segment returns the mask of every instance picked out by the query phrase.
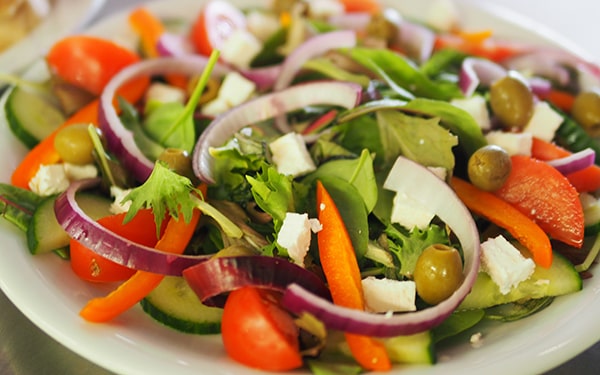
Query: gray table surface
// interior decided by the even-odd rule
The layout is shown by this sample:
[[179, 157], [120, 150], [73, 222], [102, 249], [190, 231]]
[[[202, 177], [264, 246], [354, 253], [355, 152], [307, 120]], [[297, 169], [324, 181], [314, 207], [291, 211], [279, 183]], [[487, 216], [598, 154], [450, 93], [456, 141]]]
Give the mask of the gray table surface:
[[[85, 359], [66, 348], [42, 331], [32, 323], [0, 292], [0, 375], [33, 375], [48, 374], [111, 375], [109, 371]], [[600, 342], [568, 362], [548, 372], [549, 375], [600, 374]], [[538, 10], [548, 13], [543, 19], [553, 21], [566, 2], [562, 1], [531, 1], [497, 0], [496, 3], [504, 4], [525, 13], [529, 11], [539, 15]], [[106, 4], [94, 20], [99, 19], [119, 10], [144, 2], [144, 0], [107, 0]], [[570, 10], [578, 7], [582, 10], [590, 4], [584, 0], [570, 0]], [[595, 49], [600, 51], [599, 44], [594, 43]], [[587, 39], [583, 44], [590, 43]], [[576, 35], [578, 30], [573, 31]]]

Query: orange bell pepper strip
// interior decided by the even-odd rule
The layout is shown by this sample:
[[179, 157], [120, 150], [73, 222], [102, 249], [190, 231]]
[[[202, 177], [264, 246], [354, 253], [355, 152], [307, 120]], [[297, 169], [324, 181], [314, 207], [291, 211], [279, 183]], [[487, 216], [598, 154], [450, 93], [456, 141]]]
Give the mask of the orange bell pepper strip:
[[[54, 146], [54, 140], [57, 133], [65, 127], [76, 124], [86, 123], [91, 124], [98, 125], [99, 100], [95, 99], [75, 113], [48, 136], [40, 142], [32, 149], [28, 153], [12, 173], [11, 178], [11, 184], [25, 189], [29, 189], [29, 182], [36, 174], [42, 165], [54, 164], [60, 162], [60, 157]], [[136, 102], [142, 97], [149, 84], [149, 78], [145, 77], [133, 80], [123, 86], [118, 90], [117, 94], [130, 102]]]
[[[334, 303], [345, 307], [364, 310], [365, 306], [360, 273], [353, 246], [341, 216], [333, 200], [323, 185], [319, 180], [317, 186], [317, 196], [318, 218], [324, 228], [317, 233], [320, 260]], [[391, 362], [383, 344], [368, 336], [346, 333], [345, 338], [356, 361], [365, 369], [377, 371], [385, 371], [391, 369]]]
[[[565, 176], [578, 192], [594, 192], [600, 189], [600, 166], [595, 164], [578, 171], [566, 174]], [[542, 140], [534, 136], [532, 144], [532, 157], [539, 160], [546, 161], [569, 156], [571, 152], [553, 143]]]
[[157, 44], [161, 36], [165, 32], [165, 28], [161, 20], [159, 19], [147, 9], [142, 7], [133, 10], [129, 16], [129, 23], [134, 30], [140, 37], [142, 51], [146, 57], [158, 57]]
[[534, 262], [538, 265], [545, 268], [549, 268], [552, 263], [552, 249], [550, 241], [545, 232], [533, 221], [507, 202], [491, 193], [479, 189], [468, 182], [454, 176], [451, 181], [451, 185], [457, 195], [466, 206], [474, 213], [505, 229], [531, 252]]
[[[116, 289], [105, 297], [96, 298], [89, 301], [85, 307], [80, 311], [80, 316], [90, 322], [107, 322], [131, 308], [149, 294], [152, 290], [158, 286], [163, 279], [164, 275], [152, 273], [144, 271], [137, 271], [132, 277], [123, 283]], [[162, 251], [180, 254], [184, 251], [196, 228], [200, 215], [200, 210], [194, 210], [191, 221], [187, 224], [183, 218], [176, 219], [172, 217], [168, 221], [163, 235], [154, 248]]]

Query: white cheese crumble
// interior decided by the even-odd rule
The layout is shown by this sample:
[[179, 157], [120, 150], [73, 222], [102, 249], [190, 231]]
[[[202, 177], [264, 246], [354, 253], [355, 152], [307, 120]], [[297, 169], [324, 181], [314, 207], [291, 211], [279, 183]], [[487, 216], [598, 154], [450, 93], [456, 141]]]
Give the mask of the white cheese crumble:
[[252, 97], [256, 90], [256, 84], [242, 76], [239, 72], [230, 72], [225, 77], [222, 83], [216, 98], [202, 106], [201, 111], [204, 115], [215, 116], [243, 103]]
[[320, 223], [317, 219], [309, 219], [308, 214], [303, 214], [287, 212], [282, 225], [277, 236], [277, 243], [286, 249], [290, 257], [296, 265], [304, 266], [304, 259], [309, 249], [311, 241], [311, 233], [320, 231], [322, 227]]
[[492, 131], [485, 135], [488, 144], [496, 145], [504, 149], [510, 156], [517, 155], [522, 155], [531, 156], [533, 138], [532, 134], [527, 132], [515, 133], [499, 131]]
[[440, 31], [450, 31], [458, 26], [459, 22], [459, 12], [457, 7], [453, 0], [434, 0], [431, 4], [426, 15], [426, 23], [430, 26]]
[[296, 177], [315, 171], [316, 167], [307, 149], [306, 144], [302, 136], [294, 132], [290, 132], [278, 138], [268, 145], [272, 154], [272, 159], [279, 173]]
[[235, 29], [232, 33], [226, 40], [221, 48], [221, 57], [230, 64], [240, 69], [246, 69], [249, 67], [252, 60], [262, 49], [262, 43], [259, 39], [246, 29]]
[[421, 229], [426, 229], [435, 215], [426, 207], [419, 202], [411, 198], [403, 192], [399, 191], [394, 195], [391, 217], [392, 223], [397, 223], [412, 231], [414, 227]]
[[487, 106], [486, 101], [481, 95], [474, 95], [468, 98], [460, 98], [452, 99], [450, 103], [455, 106], [465, 111], [470, 114], [482, 130], [489, 130], [491, 127], [491, 123], [489, 113]]
[[563, 122], [562, 116], [553, 109], [550, 106], [547, 102], [540, 101], [535, 104], [532, 117], [526, 126], [524, 127], [523, 132], [530, 132], [533, 136], [551, 143], [556, 131]]
[[307, 0], [308, 8], [308, 12], [311, 17], [316, 18], [325, 18], [340, 15], [344, 13], [345, 11], [344, 5], [338, 0]]
[[276, 32], [278, 31], [281, 25], [278, 18], [274, 14], [257, 10], [252, 10], [246, 15], [247, 29], [256, 37], [262, 41], [266, 41], [270, 37]]
[[123, 200], [131, 191], [131, 189], [122, 189], [114, 185], [110, 187], [110, 194], [114, 199], [114, 200], [109, 209], [110, 213], [117, 214], [128, 212], [132, 202], [131, 201], [123, 202]]
[[487, 240], [481, 244], [481, 267], [484, 272], [488, 273], [495, 284], [497, 284], [502, 294], [508, 294], [512, 288], [516, 286], [521, 282], [528, 279], [535, 270], [535, 264], [532, 259], [524, 257], [519, 250], [515, 247], [501, 235]]
[[368, 311], [380, 313], [395, 312], [399, 312], [416, 311], [415, 301], [416, 297], [416, 285], [414, 281], [402, 281], [385, 278], [381, 279], [370, 276], [362, 280], [362, 284], [365, 301], [365, 306]]
[[66, 163], [55, 163], [57, 164], [42, 165], [34, 177], [28, 183], [30, 190], [41, 196], [48, 196], [60, 193], [66, 190], [72, 181], [83, 179], [96, 177], [98, 173], [97, 169], [93, 164], [85, 165], [77, 165]]

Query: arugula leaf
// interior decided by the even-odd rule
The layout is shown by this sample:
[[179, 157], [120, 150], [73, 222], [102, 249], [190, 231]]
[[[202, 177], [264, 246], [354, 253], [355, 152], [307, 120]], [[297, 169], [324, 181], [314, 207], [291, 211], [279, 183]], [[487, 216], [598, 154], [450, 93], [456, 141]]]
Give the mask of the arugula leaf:
[[439, 118], [426, 119], [407, 115], [401, 112], [392, 110], [382, 110], [377, 112], [377, 116], [386, 164], [391, 165], [400, 154], [423, 165], [428, 166], [443, 167], [450, 171], [454, 168], [455, 163], [452, 148], [458, 144], [458, 139], [446, 129], [439, 125]]
[[123, 202], [131, 201], [132, 202], [127, 214], [124, 219], [125, 223], [131, 220], [141, 208], [151, 208], [154, 214], [157, 234], [157, 236], [160, 232], [161, 225], [167, 213], [178, 220], [181, 214], [186, 222], [190, 222], [194, 208], [198, 206], [199, 200], [192, 195], [193, 192], [200, 193], [193, 185], [191, 181], [186, 177], [182, 176], [171, 170], [162, 162], [156, 162], [152, 172], [148, 179], [141, 185], [135, 188], [124, 197]]
[[268, 165], [264, 165], [262, 172], [255, 177], [246, 176], [247, 181], [251, 185], [254, 198], [259, 207], [273, 217], [274, 227], [276, 233], [280, 228], [287, 212], [295, 212], [295, 199], [292, 186], [293, 182], [291, 176], [287, 176], [279, 173], [274, 166]]
[[443, 227], [433, 224], [424, 230], [415, 227], [412, 232], [395, 225], [389, 225], [384, 232], [387, 236], [387, 242], [389, 250], [399, 263], [398, 275], [404, 277], [411, 278], [418, 258], [425, 248], [431, 245], [438, 244], [450, 245], [450, 242], [447, 234]]

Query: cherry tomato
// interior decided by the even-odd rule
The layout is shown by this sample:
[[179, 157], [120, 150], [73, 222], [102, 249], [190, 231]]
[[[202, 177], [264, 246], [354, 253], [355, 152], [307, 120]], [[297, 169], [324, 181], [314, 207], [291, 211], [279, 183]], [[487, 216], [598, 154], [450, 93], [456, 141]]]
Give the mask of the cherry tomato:
[[116, 73], [125, 67], [140, 60], [137, 54], [111, 41], [91, 36], [73, 35], [62, 39], [54, 44], [46, 56], [46, 60], [51, 72], [68, 83], [88, 91], [95, 95], [100, 95], [104, 87]]
[[[132, 276], [136, 270], [121, 265], [99, 255], [76, 240], [71, 240], [70, 247], [71, 267], [76, 275], [85, 280], [95, 282], [112, 282], [125, 280]], [[146, 246], [153, 247], [158, 240], [156, 235], [154, 217], [150, 210], [140, 210], [133, 219], [125, 224], [123, 224], [124, 214], [111, 215], [98, 220], [99, 224], [115, 233], [132, 241]]]
[[244, 15], [239, 9], [225, 1], [217, 0], [213, 0], [206, 3], [200, 12], [191, 29], [191, 40], [197, 52], [206, 56], [210, 55], [213, 49], [220, 49], [223, 44], [232, 34], [236, 30], [246, 28], [246, 20]]
[[302, 358], [299, 351], [299, 330], [290, 314], [280, 307], [277, 294], [263, 289], [251, 287], [244, 287], [230, 293], [226, 302], [223, 313], [221, 327], [222, 338], [226, 352], [233, 359], [247, 366], [268, 371], [288, 371], [302, 366]]

